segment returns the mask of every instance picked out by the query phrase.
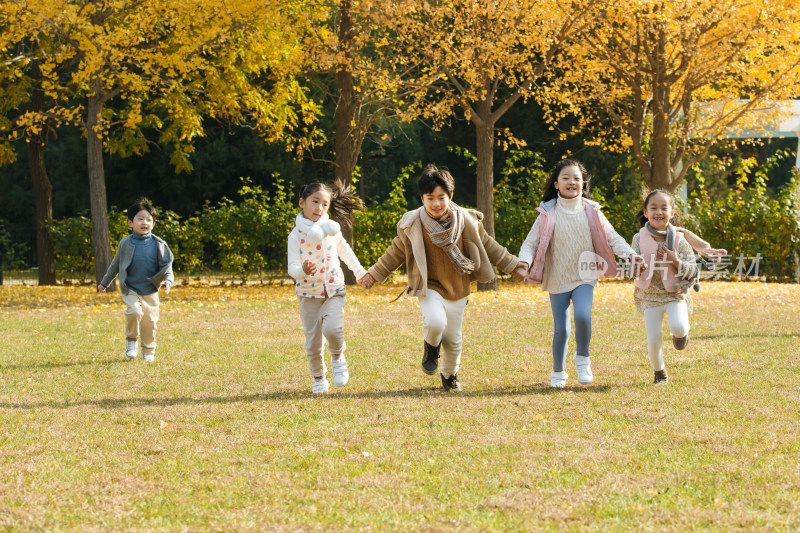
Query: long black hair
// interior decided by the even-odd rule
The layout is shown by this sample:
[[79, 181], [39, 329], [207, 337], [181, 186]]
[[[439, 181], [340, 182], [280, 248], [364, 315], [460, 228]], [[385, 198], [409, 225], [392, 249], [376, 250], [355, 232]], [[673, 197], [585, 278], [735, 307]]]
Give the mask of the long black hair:
[[329, 209], [330, 217], [344, 227], [352, 227], [353, 219], [353, 213], [356, 211], [364, 211], [363, 201], [353, 193], [349, 185], [345, 186], [338, 180], [332, 185], [321, 183], [313, 183], [305, 185], [301, 191], [300, 198], [304, 200], [316, 192], [322, 190], [327, 191], [331, 198]]
[[544, 186], [544, 192], [542, 201], [545, 202], [558, 197], [558, 191], [555, 186], [561, 170], [567, 167], [574, 166], [578, 168], [582, 174], [583, 182], [582, 196], [591, 199], [590, 186], [591, 177], [584, 166], [578, 161], [570, 159], [562, 159], [553, 169], [550, 176]]
[[649, 192], [644, 199], [643, 204], [643, 208], [637, 213], [636, 217], [642, 228], [648, 221], [644, 214], [645, 211], [651, 198], [657, 194], [662, 194], [669, 198], [673, 208], [674, 214], [672, 218], [669, 222], [675, 226], [680, 226], [681, 222], [675, 199], [674, 194], [664, 189], [654, 189]]

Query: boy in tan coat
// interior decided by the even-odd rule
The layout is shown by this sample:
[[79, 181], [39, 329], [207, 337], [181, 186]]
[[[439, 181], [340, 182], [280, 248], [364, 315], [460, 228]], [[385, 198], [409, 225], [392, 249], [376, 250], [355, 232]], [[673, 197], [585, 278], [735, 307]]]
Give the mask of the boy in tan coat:
[[450, 173], [431, 164], [423, 172], [417, 183], [423, 207], [405, 213], [397, 225], [397, 236], [384, 254], [359, 282], [367, 290], [376, 282], [382, 282], [405, 262], [408, 276], [407, 294], [419, 297], [423, 321], [424, 348], [422, 367], [426, 374], [432, 375], [437, 372], [440, 349], [444, 348], [441, 375], [444, 390], [463, 390], [457, 376], [462, 346], [462, 321], [470, 290], [470, 281], [489, 282], [495, 278], [493, 265], [508, 273], [513, 273], [519, 279], [523, 277], [522, 269], [517, 270], [519, 260], [487, 234], [482, 224], [483, 214], [477, 211], [462, 208], [453, 202], [454, 180]]

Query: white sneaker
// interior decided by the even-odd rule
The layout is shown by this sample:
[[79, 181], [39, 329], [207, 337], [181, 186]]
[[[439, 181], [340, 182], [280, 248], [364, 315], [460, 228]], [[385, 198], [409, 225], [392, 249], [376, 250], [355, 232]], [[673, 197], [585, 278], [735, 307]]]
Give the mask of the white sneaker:
[[329, 382], [324, 378], [320, 380], [314, 380], [312, 387], [312, 393], [319, 394], [328, 392], [329, 388]]
[[125, 354], [127, 358], [132, 359], [136, 358], [137, 354], [137, 340], [130, 341], [132, 340], [126, 340], [126, 349]]
[[551, 379], [550, 386], [554, 388], [564, 388], [568, 377], [567, 371], [563, 371], [559, 372], [551, 372]]
[[144, 361], [145, 362], [149, 363], [153, 363], [154, 361], [154, 354], [143, 354], [142, 357]]
[[593, 375], [591, 369], [591, 364], [590, 357], [586, 356], [580, 356], [576, 354], [573, 359], [575, 363], [578, 376], [578, 382], [585, 385], [593, 382]]
[[341, 355], [339, 360], [331, 360], [331, 364], [333, 375], [333, 381], [335, 386], [340, 387], [346, 385], [349, 380], [349, 373], [346, 360]]

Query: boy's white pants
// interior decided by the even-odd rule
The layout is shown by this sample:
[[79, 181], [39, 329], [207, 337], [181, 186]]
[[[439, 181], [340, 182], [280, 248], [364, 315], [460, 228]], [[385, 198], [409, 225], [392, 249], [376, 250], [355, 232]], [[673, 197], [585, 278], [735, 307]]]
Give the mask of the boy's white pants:
[[305, 335], [305, 346], [311, 375], [315, 377], [325, 376], [327, 369], [324, 358], [324, 349], [326, 340], [332, 354], [342, 354], [346, 347], [344, 337], [344, 315], [345, 295], [337, 295], [332, 297], [322, 298], [311, 298], [298, 296], [300, 314]]
[[423, 333], [425, 341], [432, 346], [442, 345], [442, 357], [441, 372], [445, 377], [449, 377], [458, 372], [462, 347], [462, 327], [463, 317], [468, 297], [453, 301], [447, 300], [435, 290], [428, 290], [426, 297], [419, 297], [423, 323]]
[[127, 307], [125, 313], [125, 333], [127, 340], [134, 341], [141, 337], [142, 355], [150, 355], [155, 354], [156, 346], [156, 331], [159, 318], [159, 297], [158, 292], [148, 295], [141, 295], [131, 290], [127, 295], [121, 295]]
[[662, 346], [663, 342], [662, 329], [663, 317], [666, 312], [668, 319], [668, 326], [673, 336], [680, 338], [685, 336], [689, 333], [690, 327], [687, 307], [685, 301], [673, 301], [661, 306], [644, 309], [644, 316], [648, 347], [648, 354], [654, 370], [659, 371], [665, 369]]

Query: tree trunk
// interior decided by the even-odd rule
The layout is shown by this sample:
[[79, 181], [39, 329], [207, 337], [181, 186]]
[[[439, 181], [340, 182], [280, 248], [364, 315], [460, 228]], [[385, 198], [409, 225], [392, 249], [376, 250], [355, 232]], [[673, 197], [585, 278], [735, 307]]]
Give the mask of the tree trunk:
[[46, 171], [44, 160], [44, 143], [38, 134], [27, 143], [29, 170], [34, 191], [36, 208], [37, 261], [38, 269], [38, 285], [56, 285], [56, 280], [54, 265], [54, 244], [48, 228], [52, 221], [52, 186]]
[[[478, 109], [481, 115], [472, 120], [476, 127], [477, 181], [477, 209], [484, 214], [483, 224], [486, 231], [490, 236], [494, 237], [493, 179], [494, 122], [492, 121], [489, 103], [484, 102]], [[478, 284], [478, 290], [498, 290], [498, 281], [496, 277], [492, 281]]]
[[667, 114], [657, 104], [654, 108], [653, 119], [652, 154], [652, 172], [648, 186], [650, 190], [657, 189], [664, 189], [672, 193], [678, 182], [673, 182], [671, 164], [671, 146], [669, 132], [669, 124]]
[[[360, 149], [360, 143], [353, 124], [356, 120], [354, 100], [354, 83], [351, 62], [353, 55], [353, 23], [351, 15], [351, 0], [341, 0], [340, 5], [339, 50], [344, 54], [345, 60], [337, 69], [337, 81], [338, 97], [335, 112], [335, 179], [345, 186], [351, 186], [353, 173], [358, 160]], [[355, 274], [343, 263], [342, 268], [346, 285], [356, 284]], [[353, 228], [342, 224], [342, 234], [348, 244], [353, 245]]]
[[103, 105], [101, 92], [102, 88], [102, 82], [99, 76], [91, 80], [91, 93], [88, 98], [87, 107], [87, 155], [90, 196], [90, 206], [92, 222], [93, 249], [95, 258], [95, 276], [97, 284], [101, 280], [112, 260], [107, 210], [107, 200], [104, 174], [102, 121], [101, 114]]
[[[28, 139], [27, 147], [29, 171], [35, 196], [36, 214], [37, 253], [38, 281], [39, 285], [56, 285], [56, 279], [54, 267], [55, 256], [53, 240], [48, 228], [52, 221], [52, 186], [47, 173], [44, 158], [44, 146], [48, 135], [51, 131], [45, 123], [42, 132]], [[30, 108], [32, 112], [41, 112], [45, 110], [45, 97], [43, 89], [38, 85], [34, 88]]]
[[663, 59], [666, 54], [666, 37], [663, 31], [659, 31], [654, 39], [657, 50], [654, 56], [658, 58], [657, 66], [653, 74], [653, 112], [651, 166], [650, 182], [646, 185], [651, 189], [664, 189], [670, 192], [677, 186], [677, 182], [673, 183], [671, 163], [672, 163], [672, 150], [670, 134], [669, 114], [671, 89], [671, 82], [667, 72], [667, 67]]

